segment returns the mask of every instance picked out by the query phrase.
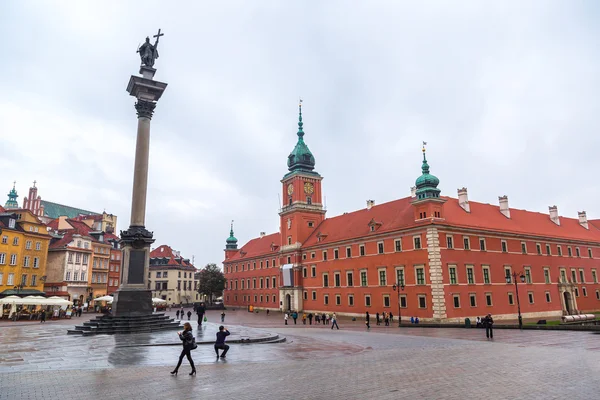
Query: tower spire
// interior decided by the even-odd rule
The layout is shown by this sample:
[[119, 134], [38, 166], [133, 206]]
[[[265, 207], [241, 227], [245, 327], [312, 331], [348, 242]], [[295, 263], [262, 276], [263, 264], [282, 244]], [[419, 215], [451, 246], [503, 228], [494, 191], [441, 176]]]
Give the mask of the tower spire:
[[18, 195], [16, 191], [16, 181], [14, 181], [12, 190], [9, 192], [7, 201], [5, 204], [4, 208], [9, 209], [15, 209], [19, 208], [18, 202], [17, 201]]
[[299, 102], [298, 133], [297, 131], [298, 140], [294, 148], [288, 157], [288, 170], [291, 172], [300, 171], [312, 173], [315, 165], [315, 159], [303, 139], [304, 135], [302, 116], [302, 103], [303, 101], [300, 97]]
[[417, 199], [434, 198], [438, 198], [441, 190], [436, 187], [439, 185], [439, 179], [433, 175], [430, 174], [430, 168], [427, 161], [426, 156], [426, 147], [427, 143], [423, 140], [422, 153], [423, 151], [422, 171], [422, 175], [415, 181]]
[[302, 100], [300, 97], [299, 102], [299, 115], [298, 130], [297, 134], [299, 138], [299, 140], [303, 140], [304, 133], [303, 131], [302, 112]]
[[233, 229], [233, 225], [234, 221], [232, 219], [230, 229], [230, 235], [228, 239], [227, 237], [226, 244], [226, 250], [237, 250], [237, 238], [235, 238]]

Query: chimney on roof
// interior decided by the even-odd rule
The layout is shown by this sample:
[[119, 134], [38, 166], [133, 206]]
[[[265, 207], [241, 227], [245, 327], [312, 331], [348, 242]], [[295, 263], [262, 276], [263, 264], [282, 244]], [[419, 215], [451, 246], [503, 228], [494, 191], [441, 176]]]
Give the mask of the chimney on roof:
[[510, 211], [508, 203], [508, 197], [505, 195], [498, 198], [499, 200], [499, 205], [500, 211], [505, 217], [510, 218]]
[[582, 212], [578, 212], [579, 224], [586, 229], [589, 229], [587, 218], [587, 215], [585, 211], [580, 211]]
[[262, 238], [267, 234], [265, 232], [260, 232], [260, 238]]
[[470, 212], [470, 208], [468, 200], [468, 195], [467, 188], [463, 187], [463, 188], [457, 190], [458, 196], [458, 202], [461, 208], [463, 208], [466, 212]]
[[411, 192], [411, 198], [417, 197], [416, 196], [416, 186], [413, 186], [410, 188]]
[[555, 224], [560, 226], [560, 220], [558, 214], [558, 209], [556, 205], [552, 206], [549, 206], [549, 214], [550, 218]]
[[375, 201], [373, 200], [368, 200], [366, 201], [367, 205], [367, 209], [369, 210], [375, 205]]

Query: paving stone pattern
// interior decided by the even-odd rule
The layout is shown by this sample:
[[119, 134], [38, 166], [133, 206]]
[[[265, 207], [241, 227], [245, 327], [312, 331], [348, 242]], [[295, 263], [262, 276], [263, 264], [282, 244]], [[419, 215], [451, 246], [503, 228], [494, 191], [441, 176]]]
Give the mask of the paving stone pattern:
[[[120, 336], [76, 337], [74, 343], [66, 334], [52, 336], [52, 331], [36, 335], [33, 327], [0, 328], [0, 385], [0, 399], [66, 399], [99, 398], [195, 399], [199, 398], [290, 399], [452, 399], [473, 398], [498, 399], [596, 399], [600, 392], [600, 335], [582, 332], [552, 332], [497, 330], [494, 341], [487, 341], [481, 329], [375, 328], [368, 332], [361, 324], [343, 321], [339, 331], [326, 326], [269, 326], [268, 330], [287, 336], [287, 343], [268, 345], [233, 345], [227, 360], [216, 360], [209, 345], [194, 352], [198, 367], [197, 376], [188, 377], [189, 367], [185, 361], [177, 378], [169, 375], [180, 350], [175, 346], [139, 347], [118, 347], [127, 340]], [[270, 325], [265, 316], [245, 314], [229, 318], [231, 325]], [[135, 336], [129, 342], [156, 340]], [[53, 347], [62, 351], [48, 351]], [[17, 347], [20, 340], [27, 342]]]

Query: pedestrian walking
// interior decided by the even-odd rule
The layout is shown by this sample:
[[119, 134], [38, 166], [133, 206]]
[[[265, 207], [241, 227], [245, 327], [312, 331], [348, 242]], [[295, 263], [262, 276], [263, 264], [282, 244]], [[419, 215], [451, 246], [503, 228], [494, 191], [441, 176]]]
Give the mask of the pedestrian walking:
[[389, 314], [389, 317], [390, 323], [393, 323], [393, 315], [391, 311]]
[[[230, 333], [224, 326], [220, 326], [219, 328], [219, 332], [216, 333], [216, 341], [214, 347], [216, 354], [217, 358], [226, 358], [226, 353], [227, 353], [229, 349], [229, 345], [225, 344], [225, 341], [226, 337], [230, 335]], [[222, 354], [219, 357], [219, 349], [223, 350]]]
[[266, 311], [266, 315], [268, 316], [270, 312], [270, 311], [268, 308]]
[[320, 314], [316, 313], [315, 316], [315, 322], [316, 324], [320, 324]]
[[289, 316], [287, 312], [284, 315], [285, 326], [286, 325], [288, 325], [288, 320]]
[[221, 313], [221, 322], [224, 322], [225, 318], [225, 314], [226, 315], [224, 311]]
[[192, 312], [190, 311], [187, 312], [188, 320], [188, 322], [191, 318]]
[[191, 351], [197, 347], [194, 336], [193, 336], [191, 324], [187, 321], [184, 325], [184, 329], [182, 332], [178, 332], [179, 337], [182, 342], [183, 346], [182, 352], [180, 354], [178, 363], [176, 367], [171, 373], [171, 375], [177, 375], [180, 366], [182, 362], [184, 356], [186, 356], [192, 368], [190, 375], [194, 375], [196, 372], [195, 366], [193, 360], [191, 356]]
[[309, 325], [312, 325], [313, 315], [314, 314], [310, 313], [308, 315]]
[[306, 313], [303, 313], [302, 318], [303, 325], [306, 325], [307, 315]]
[[337, 323], [337, 318], [335, 313], [333, 313], [331, 319], [332, 323], [331, 326], [332, 331], [334, 327], [335, 326], [339, 331], [339, 327]]
[[40, 319], [40, 323], [45, 323], [46, 319], [46, 312], [47, 311], [43, 310], [42, 309]]
[[292, 318], [293, 318], [295, 326], [297, 324], [297, 320], [298, 316], [297, 312], [294, 311], [292, 314]]
[[489, 339], [493, 339], [493, 324], [494, 322], [490, 312], [483, 320], [483, 324], [485, 328], [486, 332], [486, 337]]
[[326, 315], [326, 325], [329, 325], [330, 323], [330, 315], [328, 312]]
[[176, 312], [176, 318], [179, 319], [179, 315], [180, 313], [179, 308]]
[[326, 315], [324, 312], [321, 317], [322, 324], [325, 325], [326, 321]]
[[196, 311], [198, 318], [198, 324], [199, 326], [203, 324], [202, 323], [206, 310], [204, 303], [200, 303], [200, 305], [196, 307]]
[[380, 325], [380, 315], [377, 311], [376, 316], [376, 325]]
[[365, 324], [366, 322], [367, 329], [370, 329], [370, 316], [368, 310], [366, 313], [366, 319]]

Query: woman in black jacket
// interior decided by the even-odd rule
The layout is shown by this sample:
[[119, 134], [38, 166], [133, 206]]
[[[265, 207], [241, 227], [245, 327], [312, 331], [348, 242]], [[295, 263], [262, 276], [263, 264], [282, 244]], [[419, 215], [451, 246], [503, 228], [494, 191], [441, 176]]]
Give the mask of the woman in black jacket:
[[195, 347], [195, 339], [192, 333], [191, 323], [187, 322], [184, 324], [184, 328], [183, 332], [178, 332], [179, 337], [183, 344], [183, 348], [181, 353], [179, 359], [178, 363], [174, 371], [171, 372], [172, 375], [177, 375], [180, 366], [182, 362], [184, 356], [186, 356], [192, 368], [192, 372], [188, 375], [192, 375], [196, 374], [195, 366], [193, 360], [191, 356], [191, 352]]

